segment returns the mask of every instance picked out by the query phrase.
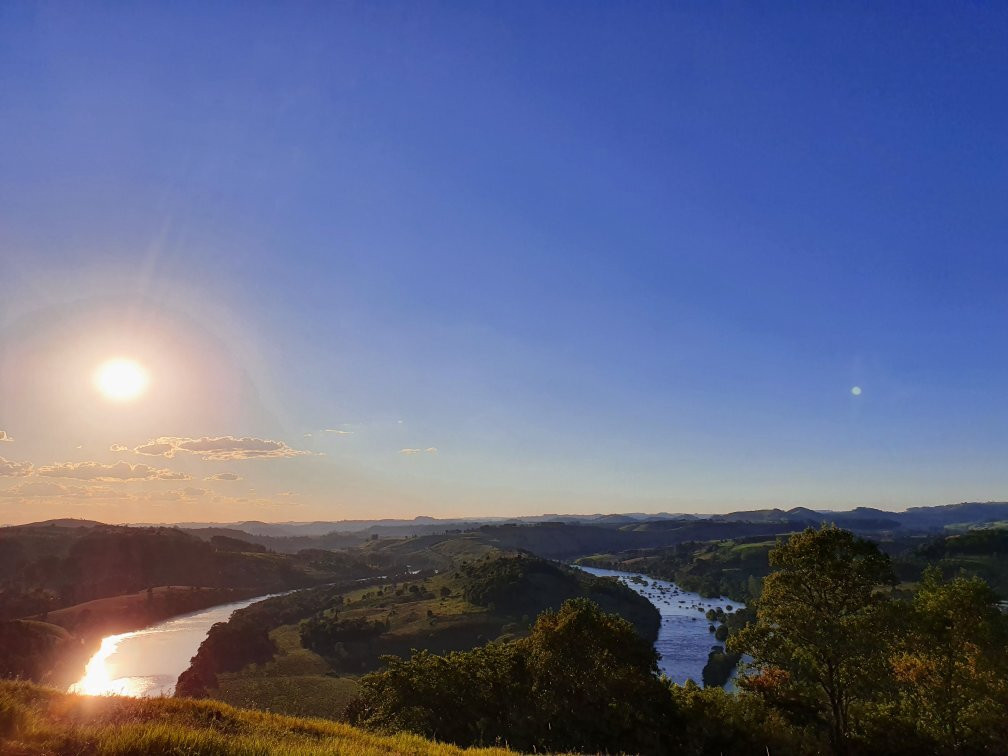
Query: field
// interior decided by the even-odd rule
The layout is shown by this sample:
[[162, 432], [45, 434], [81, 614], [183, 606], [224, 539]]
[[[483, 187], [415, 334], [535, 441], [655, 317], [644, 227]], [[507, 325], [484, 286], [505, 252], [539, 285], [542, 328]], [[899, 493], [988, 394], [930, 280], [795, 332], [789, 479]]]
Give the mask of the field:
[[261, 665], [250, 665], [240, 672], [219, 674], [219, 689], [212, 691], [213, 697], [231, 705], [296, 716], [339, 718], [347, 703], [356, 695], [357, 685], [354, 677], [333, 675], [327, 662], [319, 655], [302, 647], [297, 625], [285, 625], [269, 633], [279, 649], [274, 660]]
[[335, 722], [240, 710], [221, 703], [178, 699], [96, 698], [66, 694], [25, 683], [0, 681], [0, 752], [14, 756], [30, 756], [57, 753], [82, 753], [104, 755], [149, 754], [185, 754], [189, 756], [305, 756], [401, 754], [447, 756], [464, 752], [500, 756], [511, 752], [503, 749], [463, 749], [404, 734], [385, 736], [373, 734]]

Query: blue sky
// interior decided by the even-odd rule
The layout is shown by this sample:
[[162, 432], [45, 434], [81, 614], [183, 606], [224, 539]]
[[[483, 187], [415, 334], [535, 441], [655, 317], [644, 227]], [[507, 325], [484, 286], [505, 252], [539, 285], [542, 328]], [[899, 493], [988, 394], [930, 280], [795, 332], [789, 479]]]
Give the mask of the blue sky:
[[[1008, 10], [967, 3], [862, 5], [602, 3], [208, 4], [7, 4], [0, 11], [0, 428], [15, 440], [0, 446], [3, 459], [34, 465], [147, 462], [132, 450], [156, 437], [273, 439], [307, 455], [237, 460], [240, 482], [189, 485], [205, 492], [151, 505], [168, 481], [128, 481], [108, 495], [30, 488], [37, 474], [9, 476], [6, 520], [53, 513], [170, 520], [209, 510], [220, 520], [596, 511], [717, 511], [764, 506], [887, 507], [1005, 498], [1008, 487], [1008, 255], [1008, 136]], [[152, 394], [128, 406], [107, 406], [73, 382], [105, 349], [135, 357], [152, 370]], [[222, 463], [178, 455], [158, 461], [202, 482]]]

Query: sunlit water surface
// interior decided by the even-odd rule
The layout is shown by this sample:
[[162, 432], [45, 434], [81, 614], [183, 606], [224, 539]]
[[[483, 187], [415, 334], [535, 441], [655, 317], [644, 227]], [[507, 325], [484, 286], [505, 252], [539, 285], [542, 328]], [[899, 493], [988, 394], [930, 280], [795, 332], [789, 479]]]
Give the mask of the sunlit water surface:
[[69, 692], [94, 695], [156, 696], [173, 694], [177, 678], [187, 667], [213, 624], [226, 621], [234, 611], [267, 597], [263, 596], [221, 605], [173, 618], [142, 630], [104, 637], [99, 649], [87, 663], [84, 676], [69, 688]]
[[[735, 610], [745, 605], [723, 598], [705, 598], [696, 593], [683, 590], [675, 583], [654, 579], [640, 574], [587, 567], [580, 568], [594, 575], [615, 577], [651, 602], [661, 613], [661, 623], [655, 647], [660, 655], [659, 668], [670, 680], [681, 684], [691, 679], [702, 685], [702, 672], [712, 646], [721, 645], [709, 630], [710, 621], [704, 615], [710, 609], [731, 607]], [[634, 577], [644, 580], [646, 585], [633, 581]]]

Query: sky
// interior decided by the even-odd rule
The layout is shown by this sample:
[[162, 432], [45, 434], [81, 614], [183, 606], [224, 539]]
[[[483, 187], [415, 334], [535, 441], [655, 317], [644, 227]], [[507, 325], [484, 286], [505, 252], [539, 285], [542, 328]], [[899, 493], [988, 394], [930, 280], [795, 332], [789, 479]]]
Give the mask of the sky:
[[[883, 508], [1008, 499], [1008, 6], [982, 3], [284, 3], [40, 3], [0, 4], [0, 523], [68, 516], [115, 522], [237, 521], [606, 512], [718, 512], [766, 507]], [[114, 357], [141, 371], [145, 387], [131, 400], [95, 388], [95, 371]]]

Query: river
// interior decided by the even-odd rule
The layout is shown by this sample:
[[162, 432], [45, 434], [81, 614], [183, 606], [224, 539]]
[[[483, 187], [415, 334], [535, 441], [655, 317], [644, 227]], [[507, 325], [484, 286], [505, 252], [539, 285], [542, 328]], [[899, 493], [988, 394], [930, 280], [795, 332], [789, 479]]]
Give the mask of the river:
[[84, 676], [69, 688], [69, 692], [96, 695], [155, 696], [173, 694], [177, 678], [187, 667], [213, 624], [226, 621], [234, 611], [269, 597], [260, 596], [236, 602], [220, 605], [167, 620], [144, 629], [105, 637], [99, 649], [87, 663]]
[[[724, 598], [704, 598], [700, 594], [684, 590], [674, 583], [655, 579], [641, 574], [581, 566], [580, 568], [593, 575], [615, 577], [651, 602], [661, 613], [661, 623], [655, 648], [661, 656], [658, 667], [671, 681], [682, 684], [691, 679], [702, 685], [702, 672], [712, 645], [720, 645], [709, 630], [710, 621], [704, 615], [710, 609], [742, 608], [744, 604]], [[635, 577], [644, 583], [634, 581]], [[726, 688], [731, 688], [731, 680]]]
[[[104, 637], [99, 649], [87, 663], [84, 676], [69, 688], [70, 692], [99, 695], [156, 696], [173, 694], [177, 678], [187, 667], [213, 624], [227, 620], [234, 611], [269, 597], [261, 596], [176, 617], [141, 630]], [[676, 584], [633, 573], [586, 567], [580, 567], [591, 574], [615, 577], [652, 602], [661, 613], [661, 623], [655, 647], [661, 656], [658, 667], [673, 682], [684, 683], [688, 678], [699, 682], [710, 649], [716, 642], [704, 614], [710, 608], [741, 607], [739, 603], [723, 598], [709, 599], [681, 589]], [[635, 582], [634, 576], [646, 582]]]

